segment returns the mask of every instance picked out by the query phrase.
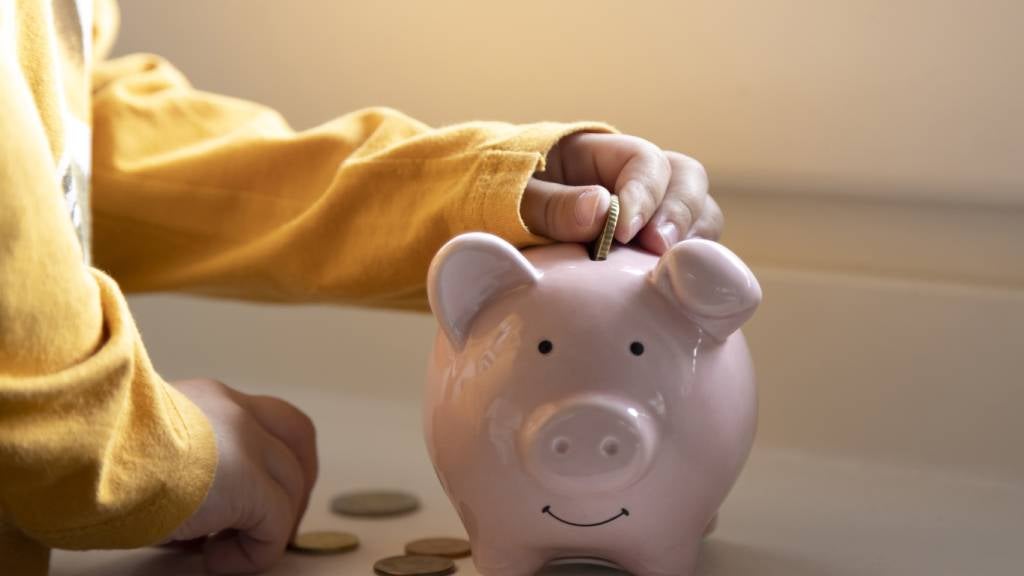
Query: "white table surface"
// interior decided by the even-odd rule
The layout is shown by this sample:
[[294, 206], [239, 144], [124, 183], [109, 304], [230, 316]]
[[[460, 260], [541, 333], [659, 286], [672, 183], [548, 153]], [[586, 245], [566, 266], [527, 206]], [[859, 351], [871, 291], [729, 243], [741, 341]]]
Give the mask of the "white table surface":
[[[721, 513], [717, 532], [703, 545], [700, 575], [910, 575], [1019, 574], [1024, 562], [1024, 486], [945, 472], [902, 469], [862, 462], [832, 460], [807, 454], [757, 449]], [[434, 477], [421, 439], [419, 410], [417, 402], [346, 395], [341, 391], [288, 390], [287, 395], [317, 421], [322, 472], [302, 528], [347, 530], [357, 534], [363, 543], [357, 551], [345, 555], [316, 557], [288, 553], [269, 575], [371, 575], [374, 560], [401, 552], [405, 542], [424, 536], [464, 535], [461, 525]], [[130, 551], [56, 552], [50, 573], [59, 576], [108, 576], [114, 574], [157, 576], [204, 574], [200, 556], [162, 548]], [[424, 503], [420, 512], [396, 519], [348, 519], [331, 514], [328, 503], [337, 492], [362, 487], [392, 487], [417, 493]], [[609, 573], [606, 568], [558, 567], [547, 572], [570, 573]], [[478, 574], [469, 559], [457, 561], [460, 575]]]

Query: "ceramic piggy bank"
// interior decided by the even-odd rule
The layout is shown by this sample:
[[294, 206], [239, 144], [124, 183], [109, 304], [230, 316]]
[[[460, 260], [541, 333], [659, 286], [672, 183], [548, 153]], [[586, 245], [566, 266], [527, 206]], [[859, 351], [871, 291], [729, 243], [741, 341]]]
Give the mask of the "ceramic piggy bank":
[[756, 421], [755, 382], [747, 346], [738, 328], [751, 316], [761, 300], [761, 289], [746, 264], [722, 245], [701, 239], [685, 240], [660, 257], [621, 245], [614, 248], [606, 261], [591, 261], [584, 246], [567, 243], [520, 251], [496, 236], [471, 232], [453, 239], [436, 254], [428, 278], [429, 300], [440, 327], [431, 361], [425, 400], [425, 437], [436, 472], [470, 537], [475, 565], [483, 576], [530, 576], [550, 561], [580, 558], [605, 560], [639, 576], [690, 574], [694, 570], [701, 539], [743, 466], [752, 443]]

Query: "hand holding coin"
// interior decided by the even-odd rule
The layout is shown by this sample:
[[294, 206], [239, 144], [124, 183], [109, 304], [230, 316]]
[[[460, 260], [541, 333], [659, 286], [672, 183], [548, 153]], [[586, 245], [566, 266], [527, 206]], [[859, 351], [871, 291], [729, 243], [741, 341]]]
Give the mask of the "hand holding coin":
[[520, 206], [520, 217], [532, 233], [560, 242], [591, 243], [601, 234], [609, 203], [609, 193], [619, 196], [621, 204], [615, 239], [624, 244], [630, 243], [658, 255], [687, 237], [699, 237], [715, 240], [720, 236], [723, 225], [722, 212], [710, 194], [707, 173], [699, 161], [680, 153], [664, 149], [635, 135], [592, 133], [574, 133], [563, 138], [548, 152], [544, 171], [535, 173], [526, 186]]

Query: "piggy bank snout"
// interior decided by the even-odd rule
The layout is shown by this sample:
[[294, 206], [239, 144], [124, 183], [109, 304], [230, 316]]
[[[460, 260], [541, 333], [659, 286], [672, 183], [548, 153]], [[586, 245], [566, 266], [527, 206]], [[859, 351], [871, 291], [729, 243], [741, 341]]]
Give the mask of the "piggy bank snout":
[[552, 491], [575, 494], [621, 490], [638, 480], [649, 468], [656, 449], [657, 437], [653, 421], [647, 412], [625, 400], [609, 396], [584, 396], [539, 406], [529, 418], [520, 435], [520, 450], [527, 472]]

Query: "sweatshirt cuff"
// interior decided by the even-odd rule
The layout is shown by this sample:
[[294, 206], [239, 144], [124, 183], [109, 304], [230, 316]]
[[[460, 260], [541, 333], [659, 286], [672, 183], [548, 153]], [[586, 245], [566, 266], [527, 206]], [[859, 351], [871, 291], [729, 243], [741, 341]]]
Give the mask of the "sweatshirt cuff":
[[[108, 334], [106, 342], [91, 359], [100, 373], [90, 376], [103, 378], [134, 377], [132, 401], [138, 404], [127, 412], [146, 412], [128, 418], [145, 422], [142, 429], [123, 432], [137, 437], [127, 441], [134, 444], [122, 462], [131, 462], [130, 466], [138, 468], [148, 459], [155, 459], [147, 472], [154, 487], [152, 493], [127, 503], [131, 508], [117, 511], [117, 498], [123, 494], [114, 493], [107, 520], [73, 528], [28, 532], [51, 547], [68, 549], [133, 548], [156, 544], [164, 540], [199, 508], [213, 482], [218, 458], [214, 432], [205, 414], [185, 396], [158, 376], [150, 362], [126, 303], [115, 281], [100, 271], [92, 269], [101, 293]], [[125, 373], [120, 359], [127, 355], [134, 366]], [[130, 475], [111, 481], [116, 484], [132, 483]], [[146, 470], [138, 469], [134, 474], [146, 476]]]
[[592, 122], [560, 123], [551, 122], [523, 125], [515, 134], [495, 144], [483, 152], [482, 160], [478, 165], [474, 184], [469, 197], [475, 216], [472, 220], [477, 229], [499, 236], [518, 248], [549, 243], [549, 239], [533, 234], [522, 220], [520, 208], [525, 188], [534, 173], [545, 170], [547, 154], [558, 141], [569, 135], [582, 132], [617, 133], [616, 129], [606, 123]]

